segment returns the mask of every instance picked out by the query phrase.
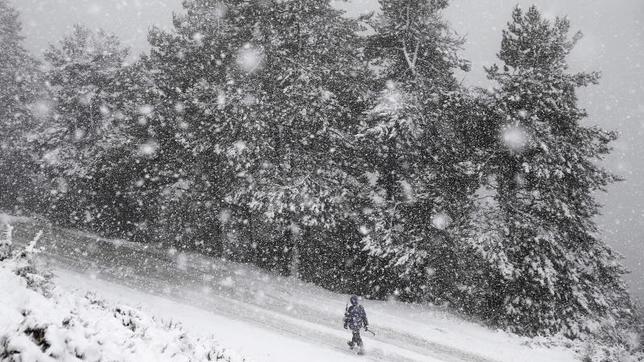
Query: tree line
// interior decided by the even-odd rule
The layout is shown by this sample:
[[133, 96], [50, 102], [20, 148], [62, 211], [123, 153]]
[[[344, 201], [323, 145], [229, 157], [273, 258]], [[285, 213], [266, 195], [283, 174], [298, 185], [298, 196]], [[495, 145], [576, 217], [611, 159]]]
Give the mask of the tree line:
[[173, 15], [173, 30], [151, 29], [148, 36], [150, 51], [134, 59], [114, 35], [80, 26], [45, 52], [43, 61], [35, 59], [23, 48], [18, 15], [5, 0], [0, 0], [0, 207], [15, 213], [38, 213], [64, 225], [96, 231], [104, 235], [198, 251], [297, 276], [335, 291], [445, 305], [523, 335], [563, 334], [573, 339], [598, 328], [596, 321], [610, 321], [616, 331], [634, 320], [634, 309], [621, 277], [624, 272], [615, 253], [599, 238], [594, 218], [601, 208], [593, 195], [619, 178], [600, 166], [617, 134], [582, 124], [587, 114], [578, 104], [576, 89], [597, 83], [598, 73], [569, 73], [566, 58], [581, 35], [571, 34], [567, 18], [545, 19], [536, 8], [515, 9], [503, 34], [497, 64], [485, 69], [493, 85], [491, 89], [466, 88], [455, 76], [471, 66], [458, 54], [464, 42], [441, 16], [447, 0], [380, 0], [380, 12], [352, 20], [323, 0], [255, 1], [184, 0], [182, 13]]

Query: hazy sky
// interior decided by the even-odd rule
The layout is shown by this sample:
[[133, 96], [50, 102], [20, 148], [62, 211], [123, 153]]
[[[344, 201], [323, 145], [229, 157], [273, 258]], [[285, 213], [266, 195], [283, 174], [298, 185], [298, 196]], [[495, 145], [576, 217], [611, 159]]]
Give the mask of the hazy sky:
[[[482, 67], [494, 62], [500, 45], [501, 31], [509, 19], [514, 5], [525, 7], [535, 4], [549, 16], [569, 16], [574, 30], [580, 30], [586, 35], [570, 57], [572, 70], [600, 70], [603, 74], [601, 84], [580, 92], [580, 100], [590, 113], [589, 124], [595, 124], [621, 132], [621, 137], [615, 144], [615, 153], [605, 162], [608, 167], [628, 180], [611, 187], [608, 195], [599, 196], [605, 204], [604, 215], [598, 219], [606, 241], [625, 257], [625, 264], [633, 273], [627, 277], [635, 296], [644, 302], [644, 250], [642, 240], [644, 233], [644, 136], [644, 60], [644, 0], [452, 0], [446, 15], [454, 30], [467, 38], [463, 56], [472, 61], [473, 71], [462, 76], [465, 84], [487, 86]], [[41, 54], [49, 43], [58, 41], [77, 22], [93, 28], [100, 27], [119, 35], [124, 44], [131, 46], [135, 55], [146, 50], [146, 32], [153, 23], [166, 28], [171, 26], [171, 13], [181, 9], [180, 0], [11, 0], [21, 13], [27, 47], [36, 54]], [[347, 3], [338, 0], [336, 4], [354, 14], [364, 12], [377, 8], [377, 0], [353, 0]]]

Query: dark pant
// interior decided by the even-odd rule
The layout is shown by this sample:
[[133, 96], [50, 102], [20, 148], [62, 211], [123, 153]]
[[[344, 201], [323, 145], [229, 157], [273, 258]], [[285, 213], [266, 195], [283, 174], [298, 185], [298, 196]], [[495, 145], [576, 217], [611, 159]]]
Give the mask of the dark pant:
[[360, 347], [362, 347], [363, 343], [360, 335], [360, 331], [359, 329], [357, 330], [352, 330], [352, 333], [353, 335], [351, 343], [356, 345]]

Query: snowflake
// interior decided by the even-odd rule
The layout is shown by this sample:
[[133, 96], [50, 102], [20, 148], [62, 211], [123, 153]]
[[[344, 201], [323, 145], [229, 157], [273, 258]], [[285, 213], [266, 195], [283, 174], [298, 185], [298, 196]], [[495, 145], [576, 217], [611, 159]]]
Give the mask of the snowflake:
[[237, 58], [237, 62], [241, 69], [246, 72], [251, 73], [257, 70], [261, 65], [263, 61], [263, 54], [262, 50], [251, 45], [247, 43], [239, 50]]
[[431, 218], [431, 222], [433, 226], [437, 229], [442, 230], [444, 230], [451, 224], [452, 220], [450, 216], [445, 213], [440, 213], [433, 215]]
[[501, 135], [503, 143], [511, 150], [515, 152], [519, 152], [523, 151], [526, 147], [528, 143], [528, 136], [524, 129], [518, 126], [513, 126], [507, 128], [503, 130]]
[[150, 105], [146, 104], [138, 107], [138, 112], [143, 115], [149, 115], [154, 111], [154, 107]]
[[204, 36], [203, 34], [199, 32], [195, 32], [192, 36], [192, 40], [199, 43], [203, 40]]
[[224, 224], [228, 223], [231, 217], [231, 211], [228, 209], [224, 209], [219, 213], [218, 218], [221, 223]]
[[31, 105], [30, 109], [34, 116], [41, 119], [45, 118], [49, 116], [52, 110], [52, 103], [47, 100], [38, 100]]
[[150, 156], [154, 155], [157, 151], [159, 147], [159, 146], [157, 142], [153, 140], [150, 140], [140, 145], [138, 150], [140, 155], [146, 156]]

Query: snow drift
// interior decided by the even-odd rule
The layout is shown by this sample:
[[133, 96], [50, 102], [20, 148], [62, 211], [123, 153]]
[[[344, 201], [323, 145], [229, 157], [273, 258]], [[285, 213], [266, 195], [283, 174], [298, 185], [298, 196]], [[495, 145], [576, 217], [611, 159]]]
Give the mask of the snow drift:
[[[71, 361], [224, 361], [233, 362], [246, 360], [219, 346], [213, 339], [193, 338], [176, 322], [159, 319], [140, 310], [124, 305], [114, 305], [89, 293], [84, 295], [66, 294], [52, 283], [51, 274], [39, 272], [31, 256], [38, 250], [32, 245], [0, 259], [0, 343], [0, 361], [52, 361], [56, 360]], [[4, 246], [10, 245], [10, 239], [5, 236]]]

